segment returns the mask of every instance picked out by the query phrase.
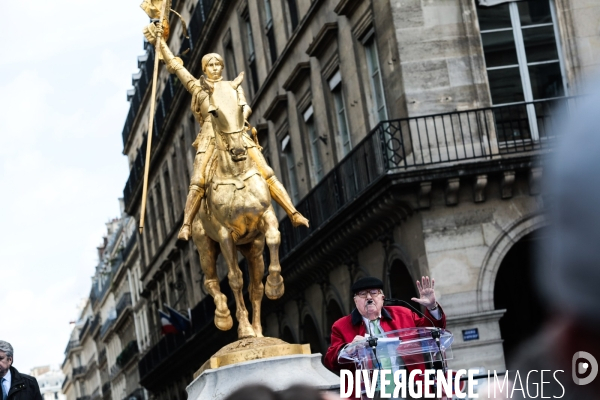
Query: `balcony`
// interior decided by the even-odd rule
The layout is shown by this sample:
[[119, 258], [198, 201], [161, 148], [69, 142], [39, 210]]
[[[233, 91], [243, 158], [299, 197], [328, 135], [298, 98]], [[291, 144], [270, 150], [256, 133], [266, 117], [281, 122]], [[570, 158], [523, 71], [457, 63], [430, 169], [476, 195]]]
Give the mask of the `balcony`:
[[103, 396], [106, 396], [111, 390], [111, 386], [110, 382], [106, 382], [102, 384], [102, 392]]
[[103, 365], [106, 361], [107, 360], [106, 351], [107, 353], [106, 348], [103, 348], [100, 352], [98, 356], [98, 364], [99, 366]]
[[136, 388], [136, 389], [127, 395], [126, 399], [129, 400], [145, 400], [144, 390], [141, 388]]
[[84, 366], [81, 366], [73, 368], [73, 378], [74, 378], [85, 375], [87, 371], [87, 368]]
[[80, 346], [81, 345], [80, 341], [76, 339], [76, 340], [70, 340], [65, 350], [65, 356], [67, 356], [70, 351], [75, 348]]
[[102, 339], [114, 323], [116, 319], [117, 318], [108, 318], [103, 324], [100, 330], [100, 336]]
[[96, 314], [91, 321], [89, 329], [90, 334], [93, 335], [96, 330], [100, 324], [100, 315], [98, 314]]
[[[131, 98], [131, 103], [122, 134], [124, 146], [126, 146], [137, 115], [142, 104], [146, 90], [151, 85], [152, 73], [154, 62], [154, 55], [152, 46], [148, 46], [148, 58], [139, 65], [142, 73], [138, 81], [134, 84], [135, 92]], [[164, 89], [157, 102], [154, 119], [153, 150], [159, 143], [164, 136], [164, 122], [170, 113], [173, 100], [179, 92], [185, 90], [176, 77], [171, 75], [167, 81]], [[190, 19], [188, 29], [189, 39], [183, 39], [179, 54], [183, 53], [186, 49], [194, 50], [201, 36], [205, 22], [216, 0], [204, 0], [198, 2]], [[144, 141], [132, 165], [129, 177], [124, 188], [124, 199], [126, 211], [130, 208], [138, 190], [143, 176], [145, 160], [146, 146]]]
[[91, 400], [95, 400], [100, 398], [101, 394], [100, 391], [100, 387], [97, 387], [93, 392], [91, 396]]
[[125, 367], [138, 352], [137, 340], [131, 340], [122, 351], [116, 358], [116, 364], [121, 368]]
[[120, 298], [118, 302], [117, 303], [116, 307], [117, 319], [122, 314], [126, 307], [131, 306], [132, 304], [131, 298], [131, 294], [129, 293], [124, 293]]
[[137, 242], [137, 235], [133, 234], [129, 239], [124, 249], [123, 248], [122, 256], [124, 260], [128, 260], [127, 259], [133, 248]]
[[[324, 226], [337, 217], [361, 195], [372, 188], [386, 175], [401, 179], [421, 171], [452, 167], [464, 163], [501, 160], [513, 157], [536, 155], [551, 149], [556, 141], [550, 135], [556, 122], [551, 111], [560, 104], [574, 99], [564, 98], [513, 105], [487, 108], [381, 122], [295, 206], [310, 222], [310, 228], [294, 229], [290, 220], [286, 218], [280, 222], [281, 242], [279, 253], [282, 262], [307, 240], [322, 230]], [[536, 111], [533, 120], [529, 112], [532, 108]]]

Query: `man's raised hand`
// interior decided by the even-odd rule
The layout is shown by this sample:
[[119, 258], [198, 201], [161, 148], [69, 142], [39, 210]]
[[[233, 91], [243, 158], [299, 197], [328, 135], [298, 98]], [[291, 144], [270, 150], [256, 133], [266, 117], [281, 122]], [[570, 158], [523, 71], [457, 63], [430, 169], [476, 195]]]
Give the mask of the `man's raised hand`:
[[435, 307], [437, 303], [436, 300], [434, 288], [435, 281], [427, 276], [423, 276], [420, 283], [417, 279], [416, 283], [420, 298], [414, 298], [410, 299], [430, 309]]

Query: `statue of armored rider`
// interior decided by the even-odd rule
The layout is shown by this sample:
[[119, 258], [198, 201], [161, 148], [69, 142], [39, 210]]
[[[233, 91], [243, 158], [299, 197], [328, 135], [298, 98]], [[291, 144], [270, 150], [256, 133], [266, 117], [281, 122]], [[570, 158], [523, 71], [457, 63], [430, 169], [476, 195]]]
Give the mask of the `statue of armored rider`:
[[[183, 65], [183, 61], [179, 58], [174, 56], [162, 37], [160, 46], [162, 58], [169, 72], [176, 74], [192, 97], [191, 106], [192, 113], [200, 125], [200, 130], [193, 144], [196, 151], [193, 166], [193, 170], [184, 212], [183, 224], [178, 235], [178, 239], [187, 240], [191, 237], [191, 224], [199, 208], [205, 193], [210, 162], [215, 146], [215, 138], [211, 120], [212, 116], [209, 112], [209, 95], [201, 83], [200, 79], [196, 79]], [[295, 227], [302, 225], [308, 227], [309, 222], [294, 206], [286, 190], [267, 163], [258, 146], [248, 135], [244, 135], [244, 139], [249, 155], [255, 164], [259, 172], [268, 185], [271, 197], [284, 209]], [[203, 56], [201, 62], [204, 75], [200, 78], [210, 83], [218, 82], [223, 80], [222, 73], [224, 66], [223, 58], [219, 54], [210, 53]], [[239, 105], [242, 106], [244, 118], [248, 126], [248, 119], [252, 112], [246, 101], [243, 89], [240, 84], [237, 89]], [[156, 41], [158, 25], [150, 24], [144, 28], [144, 35], [149, 42], [154, 45]]]

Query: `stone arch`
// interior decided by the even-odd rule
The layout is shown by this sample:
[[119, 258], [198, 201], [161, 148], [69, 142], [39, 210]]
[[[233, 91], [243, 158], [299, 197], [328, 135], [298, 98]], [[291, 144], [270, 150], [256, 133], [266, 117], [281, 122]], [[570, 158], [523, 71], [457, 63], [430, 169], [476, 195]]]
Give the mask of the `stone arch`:
[[527, 234], [544, 227], [548, 226], [548, 218], [541, 212], [522, 217], [506, 227], [502, 231], [490, 246], [483, 260], [481, 271], [478, 278], [477, 289], [477, 306], [479, 312], [490, 311], [494, 311], [494, 290], [496, 277], [501, 264], [511, 247]]
[[302, 343], [309, 343], [311, 347], [311, 352], [324, 354], [326, 347], [324, 339], [316, 319], [315, 314], [310, 305], [305, 304], [300, 313], [301, 333], [301, 337]]
[[347, 314], [344, 310], [342, 299], [337, 289], [331, 285], [329, 285], [325, 291], [323, 302], [324, 311], [323, 316], [323, 332], [325, 343], [329, 346], [330, 342], [331, 331], [333, 323]]
[[289, 343], [300, 343], [299, 338], [297, 334], [292, 327], [292, 324], [290, 324], [286, 316], [282, 312], [279, 319], [279, 338]]
[[[409, 301], [411, 297], [418, 297], [418, 292], [414, 282], [421, 276], [421, 271], [411, 263], [407, 253], [401, 245], [394, 243], [388, 247], [386, 258], [386, 266], [384, 270], [384, 275], [383, 279], [384, 285], [384, 292], [388, 297], [399, 298]], [[403, 281], [398, 282], [398, 278]]]
[[324, 301], [326, 306], [332, 301], [336, 302], [343, 314], [346, 314], [350, 312], [344, 308], [343, 298], [338, 289], [338, 288], [331, 284], [328, 284], [324, 294]]
[[280, 338], [285, 341], [289, 343], [299, 343], [296, 336], [291, 328], [289, 324], [285, 323], [281, 326], [280, 334]]

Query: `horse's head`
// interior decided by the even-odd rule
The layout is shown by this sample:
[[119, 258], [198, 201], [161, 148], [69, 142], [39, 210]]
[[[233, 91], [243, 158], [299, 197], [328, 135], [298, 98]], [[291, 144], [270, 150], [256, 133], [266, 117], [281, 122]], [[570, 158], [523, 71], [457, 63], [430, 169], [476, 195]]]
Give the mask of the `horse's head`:
[[212, 116], [212, 123], [216, 136], [217, 143], [229, 153], [233, 161], [244, 161], [247, 157], [247, 150], [242, 137], [245, 128], [243, 112], [243, 108], [239, 103], [237, 89], [243, 79], [243, 72], [233, 81], [223, 81], [211, 83], [201, 78], [201, 83], [203, 87], [209, 94], [209, 107], [208, 111]]

